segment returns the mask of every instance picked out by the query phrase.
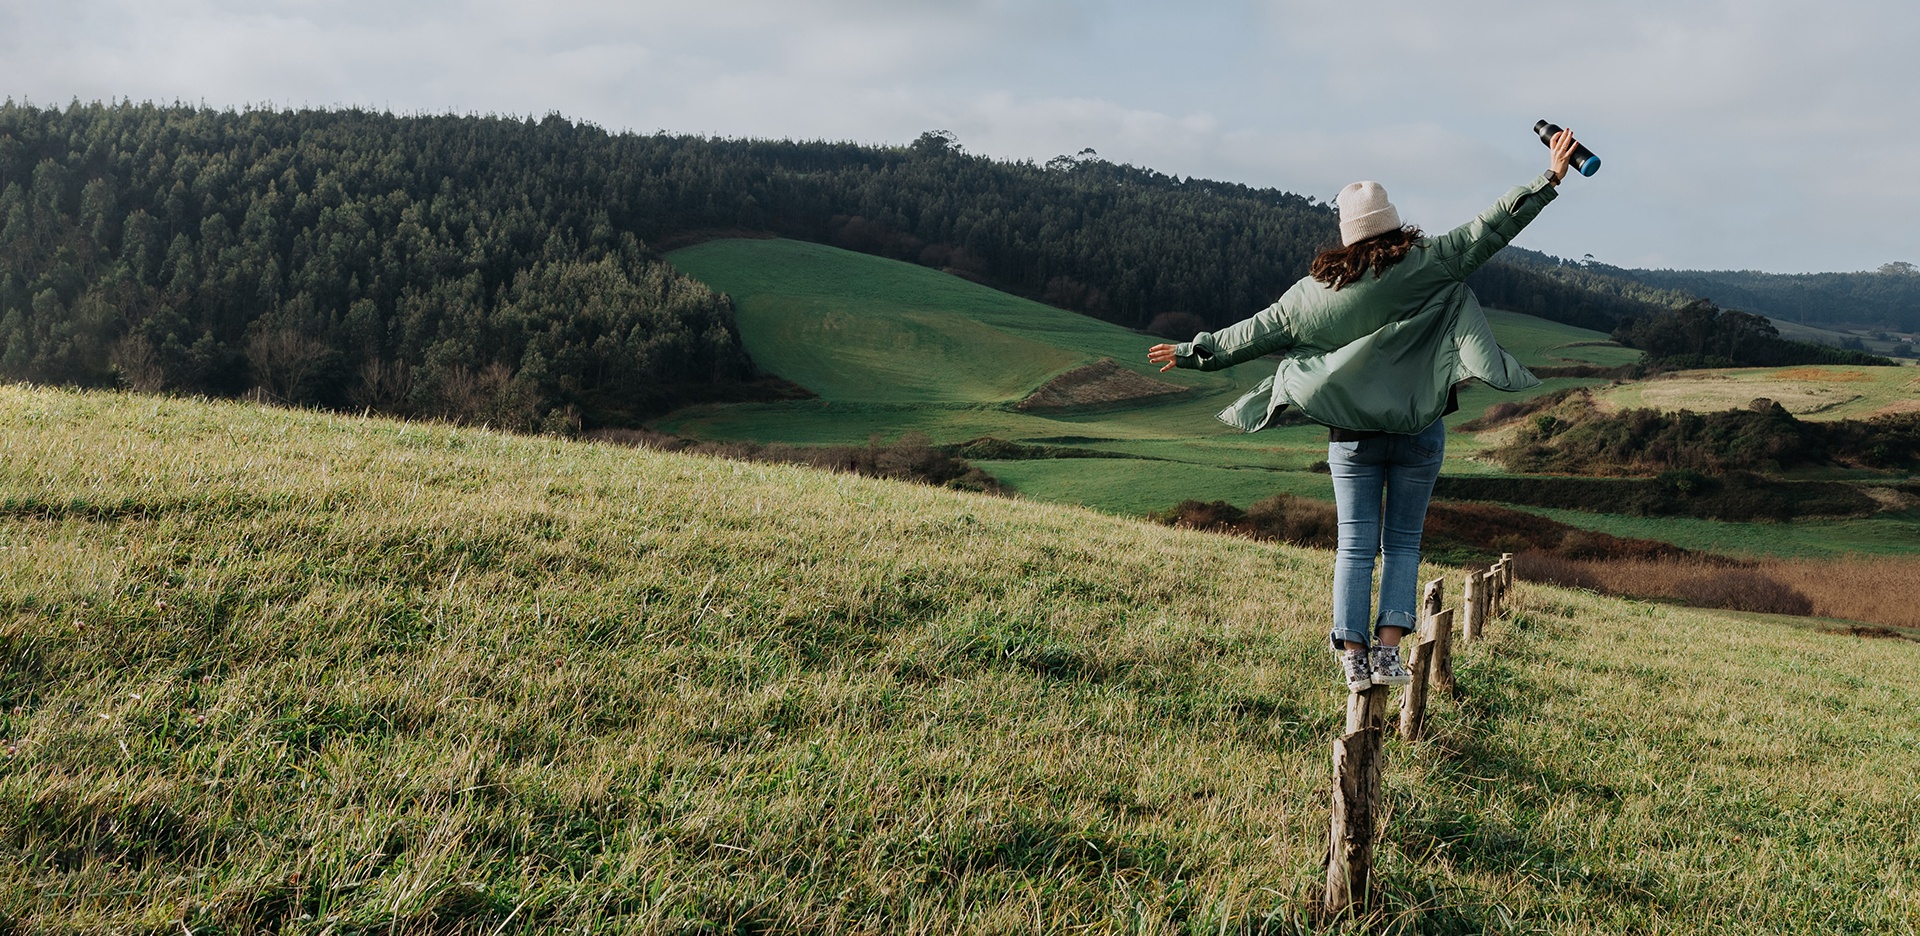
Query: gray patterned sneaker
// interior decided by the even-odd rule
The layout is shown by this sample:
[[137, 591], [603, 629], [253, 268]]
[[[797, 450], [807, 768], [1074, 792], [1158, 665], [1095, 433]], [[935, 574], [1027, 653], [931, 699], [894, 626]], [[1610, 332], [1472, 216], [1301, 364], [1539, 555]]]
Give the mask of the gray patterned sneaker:
[[1351, 692], [1361, 692], [1369, 689], [1375, 680], [1366, 649], [1345, 650], [1339, 654], [1344, 672], [1347, 686]]
[[1402, 661], [1398, 647], [1374, 646], [1371, 656], [1371, 683], [1375, 685], [1397, 686], [1410, 684], [1411, 680], [1410, 672]]

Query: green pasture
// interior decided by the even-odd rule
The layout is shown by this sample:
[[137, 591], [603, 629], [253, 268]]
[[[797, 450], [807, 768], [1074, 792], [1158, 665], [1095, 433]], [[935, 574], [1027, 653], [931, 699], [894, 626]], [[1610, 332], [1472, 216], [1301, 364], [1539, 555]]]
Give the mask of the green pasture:
[[[1388, 740], [1374, 907], [1356, 920], [1321, 919], [1330, 741], [1342, 730], [1347, 694], [1326, 649], [1331, 553], [1174, 529], [1086, 510], [787, 467], [243, 404], [0, 387], [0, 932], [29, 934], [1044, 933], [1124, 934], [1913, 933], [1920, 928], [1920, 722], [1912, 645], [1520, 583], [1483, 641], [1455, 648], [1458, 693], [1432, 696], [1426, 741]], [[1459, 570], [1428, 568], [1457, 604]]]
[[[656, 422], [656, 428], [701, 439], [847, 445], [919, 432], [942, 444], [988, 436], [1106, 451], [1129, 458], [982, 462], [981, 466], [1026, 499], [1087, 506], [1134, 517], [1191, 499], [1247, 504], [1279, 492], [1330, 500], [1329, 477], [1309, 470], [1326, 455], [1325, 431], [1307, 424], [1247, 435], [1222, 426], [1212, 415], [1271, 372], [1271, 365], [1257, 361], [1223, 372], [1174, 371], [1160, 376], [1143, 360], [1146, 346], [1160, 340], [918, 266], [794, 240], [721, 240], [672, 253], [674, 265], [735, 299], [743, 340], [762, 367], [821, 394], [811, 401], [695, 407]], [[1698, 409], [1743, 405], [1755, 396], [1774, 395], [1793, 409], [1801, 398], [1826, 400], [1809, 414], [1827, 418], [1856, 416], [1920, 398], [1920, 370], [1908, 368], [1775, 368], [1688, 374], [1602, 389], [1601, 398], [1616, 407], [1674, 403]], [[1575, 526], [1737, 554], [1819, 555], [1848, 549], [1910, 551], [1920, 547], [1920, 522], [1899, 516], [1775, 525], [1637, 518], [1569, 511], [1554, 516]], [[1064, 413], [1022, 413], [1010, 405], [1056, 373], [1103, 357], [1190, 389], [1188, 393], [1131, 405]], [[1500, 342], [1528, 366], [1622, 365], [1639, 357], [1600, 333], [1501, 310], [1487, 310]], [[1513, 395], [1470, 384], [1450, 425], [1476, 419], [1494, 405], [1601, 380], [1551, 377], [1535, 390]], [[1503, 469], [1478, 457], [1499, 441], [1498, 434], [1449, 433], [1448, 474], [1498, 474]]]
[[1860, 518], [1840, 518], [1783, 522], [1732, 522], [1682, 518], [1644, 517], [1522, 506], [1515, 509], [1541, 514], [1579, 528], [1596, 530], [1622, 536], [1665, 541], [1688, 549], [1743, 557], [1839, 557], [1851, 553], [1910, 555], [1920, 551], [1920, 511], [1888, 512]]
[[[669, 258], [679, 269], [734, 298], [744, 344], [762, 368], [819, 393], [819, 400], [695, 407], [655, 422], [657, 429], [700, 438], [839, 445], [920, 432], [940, 444], [985, 437], [1057, 443], [1164, 459], [1148, 468], [1055, 460], [1017, 465], [996, 463], [995, 473], [1032, 498], [1084, 504], [1126, 513], [1163, 508], [1186, 497], [1239, 501], [1262, 490], [1325, 493], [1325, 476], [1287, 476], [1326, 456], [1324, 431], [1312, 426], [1285, 427], [1249, 436], [1220, 424], [1213, 415], [1271, 373], [1271, 365], [1253, 362], [1225, 372], [1157, 371], [1145, 361], [1145, 348], [1160, 339], [1014, 296], [919, 266], [799, 241], [738, 239], [714, 241], [675, 252]], [[1189, 390], [1187, 394], [1083, 412], [1026, 414], [1010, 405], [1063, 370], [1106, 357]], [[1488, 317], [1505, 345], [1528, 364], [1624, 363], [1638, 354], [1608, 343], [1604, 334], [1492, 309]], [[1464, 392], [1455, 423], [1475, 418], [1495, 404], [1594, 381], [1558, 378], [1527, 394], [1509, 395], [1478, 386]], [[1474, 436], [1454, 435], [1449, 444], [1462, 458], [1458, 471], [1486, 470], [1466, 458], [1484, 446]], [[1129, 483], [1114, 480], [1135, 470], [1155, 479]], [[1187, 492], [1164, 504], [1152, 499], [1181, 489]]]
[[1501, 345], [1527, 366], [1561, 366], [1589, 364], [1605, 367], [1615, 367], [1630, 364], [1640, 359], [1641, 352], [1618, 345], [1604, 333], [1500, 309], [1486, 309], [1485, 313]]
[[[1130, 330], [1023, 299], [927, 268], [801, 241], [736, 239], [713, 241], [671, 253], [669, 259], [679, 270], [734, 298], [743, 344], [759, 366], [834, 402], [1014, 402], [1062, 371], [1108, 356], [1144, 374], [1156, 371], [1145, 359], [1146, 340]], [[1169, 383], [1196, 385], [1196, 374], [1165, 374]]]
[[1782, 338], [1838, 346], [1849, 339], [1859, 340], [1867, 351], [1880, 354], [1889, 354], [1900, 342], [1896, 339], [1882, 340], [1874, 336], [1882, 329], [1859, 331], [1826, 328], [1788, 321], [1777, 318], [1769, 318]]
[[1741, 408], [1757, 398], [1772, 399], [1802, 419], [1862, 419], [1882, 413], [1920, 411], [1920, 368], [1811, 365], [1807, 366], [1681, 371], [1610, 388], [1596, 398], [1604, 405], [1619, 408], [1689, 409], [1707, 411]]

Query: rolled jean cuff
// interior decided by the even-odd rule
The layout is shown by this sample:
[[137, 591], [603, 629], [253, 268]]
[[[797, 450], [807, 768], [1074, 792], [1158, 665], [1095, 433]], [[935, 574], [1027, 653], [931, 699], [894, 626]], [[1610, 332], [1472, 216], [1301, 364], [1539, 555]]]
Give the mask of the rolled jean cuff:
[[1402, 628], [1408, 634], [1412, 634], [1417, 628], [1417, 620], [1414, 614], [1404, 611], [1390, 610], [1381, 612], [1375, 628], [1377, 634], [1380, 628], [1391, 626]]
[[1359, 644], [1364, 647], [1371, 647], [1371, 642], [1368, 635], [1361, 631], [1343, 631], [1335, 630], [1330, 633], [1330, 641], [1334, 651], [1340, 651], [1344, 646], [1344, 641], [1351, 641]]

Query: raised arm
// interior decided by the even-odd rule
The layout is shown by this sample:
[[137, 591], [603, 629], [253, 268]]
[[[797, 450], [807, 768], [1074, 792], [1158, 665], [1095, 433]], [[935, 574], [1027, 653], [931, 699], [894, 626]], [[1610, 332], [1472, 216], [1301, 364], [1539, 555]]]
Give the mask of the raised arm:
[[1567, 129], [1555, 136], [1551, 145], [1548, 169], [1528, 184], [1514, 188], [1473, 220], [1434, 240], [1434, 248], [1443, 265], [1458, 279], [1464, 279], [1506, 245], [1557, 195], [1557, 185], [1567, 172], [1576, 143], [1571, 130]]

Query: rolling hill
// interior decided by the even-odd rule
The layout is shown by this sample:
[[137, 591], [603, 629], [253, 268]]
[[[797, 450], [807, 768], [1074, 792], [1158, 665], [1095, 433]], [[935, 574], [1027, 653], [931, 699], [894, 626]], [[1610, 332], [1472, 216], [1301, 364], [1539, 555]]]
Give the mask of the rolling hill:
[[[0, 930], [25, 933], [1302, 932], [1313, 930], [1327, 820], [1328, 747], [1344, 706], [1323, 641], [1330, 554], [1184, 531], [1068, 508], [787, 468], [463, 429], [224, 403], [0, 387], [0, 803]], [[1920, 769], [1912, 643], [1824, 632], [1793, 620], [1718, 615], [1522, 584], [1508, 616], [1457, 658], [1462, 697], [1435, 701], [1431, 741], [1390, 744], [1378, 915], [1321, 932], [1779, 933], [1908, 931], [1920, 923], [1920, 829], [1910, 780]]]
[[[1271, 373], [1259, 363], [1210, 374], [1178, 370], [1162, 374], [1144, 360], [1145, 347], [1158, 339], [914, 265], [798, 241], [728, 238], [670, 253], [674, 267], [732, 298], [744, 345], [760, 367], [818, 393], [817, 400], [695, 407], [654, 423], [662, 429], [703, 438], [826, 444], [920, 432], [943, 444], [984, 436], [1112, 451], [1116, 458], [982, 463], [988, 470], [1030, 496], [1137, 514], [1164, 508], [1189, 496], [1246, 503], [1279, 491], [1330, 499], [1327, 477], [1307, 470], [1325, 455], [1325, 430], [1306, 424], [1246, 436], [1219, 424], [1212, 414]], [[1188, 392], [1121, 404], [1051, 412], [1021, 411], [1015, 404], [1052, 378], [1102, 359]], [[1612, 345], [1600, 333], [1497, 310], [1489, 316], [1503, 340], [1527, 363], [1618, 365], [1638, 354]], [[1464, 393], [1461, 421], [1512, 395], [1482, 390]], [[1538, 392], [1595, 382], [1556, 377]], [[1455, 446], [1464, 454], [1478, 447], [1464, 437]]]
[[[1139, 516], [1191, 499], [1247, 505], [1279, 492], [1331, 501], [1331, 481], [1311, 467], [1325, 456], [1325, 430], [1301, 424], [1244, 436], [1216, 423], [1212, 414], [1271, 371], [1259, 363], [1209, 375], [1185, 370], [1159, 374], [1143, 361], [1145, 345], [1159, 340], [918, 266], [803, 242], [727, 238], [676, 251], [668, 258], [679, 270], [732, 297], [743, 341], [760, 366], [819, 393], [814, 400], [696, 407], [654, 423], [661, 429], [705, 439], [852, 445], [918, 431], [943, 444], [985, 436], [1113, 453], [1111, 458], [980, 460], [977, 464], [1027, 497]], [[1662, 520], [1579, 511], [1556, 514], [1563, 521], [1613, 534], [1666, 540], [1691, 549], [1734, 554], [1824, 556], [1858, 550], [1910, 552], [1920, 520], [1912, 511], [1790, 524]], [[1487, 314], [1502, 344], [1531, 366], [1622, 365], [1638, 358], [1599, 333], [1495, 308]], [[1016, 403], [1059, 374], [1104, 358], [1136, 374], [1187, 389], [1185, 393], [1063, 411], [1022, 411]], [[1607, 389], [1604, 397], [1621, 405], [1743, 406], [1753, 397], [1779, 392], [1780, 380], [1685, 374]], [[1834, 412], [1843, 415], [1915, 398], [1901, 367], [1864, 382], [1802, 379], [1852, 373], [1861, 369], [1804, 368], [1786, 372], [1785, 384], [1855, 400]], [[1555, 377], [1527, 395], [1469, 388], [1451, 425], [1474, 419], [1491, 406], [1569, 387], [1601, 385], [1604, 379]], [[1501, 474], [1503, 470], [1477, 456], [1503, 436], [1497, 433], [1450, 435], [1448, 474]]]

